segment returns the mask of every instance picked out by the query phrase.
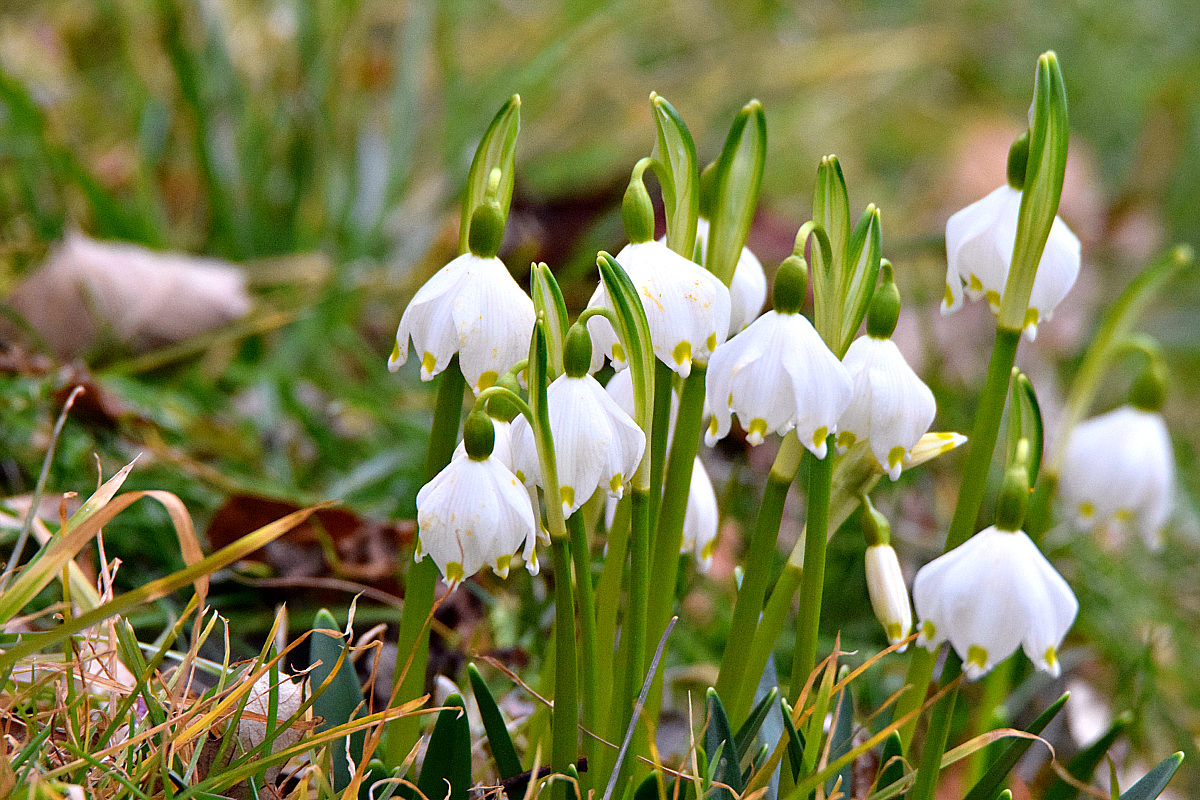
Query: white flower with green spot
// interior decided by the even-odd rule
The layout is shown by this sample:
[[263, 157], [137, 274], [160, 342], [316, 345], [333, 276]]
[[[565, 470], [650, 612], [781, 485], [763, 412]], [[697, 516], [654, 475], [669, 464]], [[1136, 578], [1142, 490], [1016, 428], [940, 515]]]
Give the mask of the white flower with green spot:
[[[719, 279], [702, 267], [670, 250], [665, 244], [651, 240], [627, 244], [616, 257], [637, 290], [647, 317], [653, 351], [660, 360], [683, 378], [690, 374], [692, 362], [706, 363], [717, 347], [726, 339], [729, 328], [731, 303], [729, 290]], [[594, 346], [591, 361], [591, 372], [599, 370], [606, 355], [617, 369], [625, 368], [626, 356], [609, 321], [602, 316], [588, 318], [587, 324]], [[602, 283], [589, 301], [589, 307], [612, 307]]]
[[[962, 306], [964, 293], [972, 299], [986, 298], [994, 313], [999, 309], [1011, 265], [1016, 238], [1021, 191], [1005, 184], [979, 201], [953, 214], [947, 222], [946, 239], [948, 266], [942, 313], [949, 314]], [[1059, 218], [1055, 217], [1035, 276], [1023, 331], [1030, 341], [1036, 337], [1037, 325], [1051, 317], [1055, 308], [1073, 286], [1080, 268], [1081, 249], [1079, 240]]]
[[867, 440], [873, 455], [893, 481], [901, 474], [907, 454], [928, 430], [936, 414], [936, 402], [931, 391], [910, 367], [892, 340], [869, 335], [855, 339], [842, 361], [853, 381], [852, 399], [838, 421], [837, 445], [841, 451], [860, 440]]
[[396, 334], [396, 344], [388, 363], [389, 370], [396, 371], [408, 358], [410, 337], [415, 351], [420, 357], [422, 380], [429, 380], [446, 368], [454, 355], [458, 353], [461, 372], [476, 394], [492, 385], [503, 373], [527, 355], [535, 317], [533, 302], [517, 284], [500, 259], [467, 253], [456, 258], [432, 276], [417, 292], [403, 314]]
[[716, 495], [710, 478], [700, 458], [696, 457], [693, 465], [688, 500], [685, 511], [680, 554], [693, 553], [700, 571], [706, 573], [711, 567], [716, 546], [719, 526], [719, 510]]
[[982, 676], [1021, 646], [1034, 665], [1056, 677], [1060, 671], [1058, 650], [1077, 613], [1079, 605], [1070, 587], [1023, 531], [1007, 531], [994, 526], [981, 531], [966, 542], [924, 566], [916, 575], [913, 587], [913, 599], [920, 623], [917, 643], [933, 651], [942, 641], [949, 641], [964, 662], [963, 670], [970, 680]]
[[717, 349], [710, 360], [706, 376], [706, 396], [712, 415], [704, 440], [710, 446], [730, 432], [732, 415], [736, 413], [751, 445], [759, 445], [769, 433], [785, 434], [794, 428], [801, 443], [819, 458], [826, 456], [826, 436], [835, 431], [839, 419], [851, 400], [852, 383], [849, 373], [802, 314], [769, 311]]
[[[566, 372], [553, 381], [547, 389], [548, 412], [561, 500], [564, 516], [574, 513], [600, 488], [618, 499], [639, 465], [645, 446], [645, 436], [641, 430], [592, 376], [585, 372], [576, 378]], [[532, 428], [524, 417], [518, 417], [513, 424], [511, 443], [514, 464], [518, 477], [527, 484], [543, 484]]]
[[1119, 531], [1133, 526], [1151, 549], [1161, 547], [1161, 531], [1170, 515], [1175, 478], [1174, 456], [1167, 428], [1160, 413], [1130, 405], [1121, 407], [1081, 423], [1071, 431], [1065, 448], [1058, 486], [1065, 504], [1082, 527], [1112, 526]]
[[536, 574], [538, 566], [535, 550], [537, 531], [533, 509], [528, 492], [519, 480], [492, 455], [479, 459], [464, 455], [456, 458], [417, 493], [418, 544], [414, 555], [417, 562], [426, 555], [434, 560], [451, 589], [487, 565], [500, 577], [507, 577], [513, 554], [524, 545], [523, 559], [529, 572]]
[[[907, 589], [895, 550], [890, 544], [877, 544], [868, 546], [865, 552], [865, 571], [869, 597], [875, 616], [884, 627], [889, 643], [893, 645], [903, 641], [912, 631], [912, 612]], [[907, 645], [898, 650], [903, 653]]]

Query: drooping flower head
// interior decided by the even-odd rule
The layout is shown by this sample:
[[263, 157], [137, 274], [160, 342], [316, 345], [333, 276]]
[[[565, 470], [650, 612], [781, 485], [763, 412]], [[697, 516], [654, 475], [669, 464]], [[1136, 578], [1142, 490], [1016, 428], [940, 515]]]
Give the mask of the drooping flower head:
[[396, 372], [408, 359], [410, 339], [420, 359], [422, 380], [429, 380], [446, 368], [457, 352], [463, 376], [476, 394], [494, 383], [498, 377], [527, 355], [535, 314], [532, 300], [517, 284], [495, 253], [500, 239], [496, 235], [493, 241], [481, 241], [481, 237], [472, 238], [474, 251], [459, 256], [433, 275], [417, 292], [403, 314], [397, 330], [396, 343], [388, 363], [389, 370]]
[[[964, 293], [972, 299], [985, 298], [994, 312], [998, 312], [1011, 265], [1016, 240], [1021, 191], [1006, 184], [951, 216], [946, 226], [947, 268], [946, 292], [942, 305], [942, 314], [952, 313], [962, 306]], [[1031, 340], [1036, 337], [1037, 325], [1051, 318], [1054, 310], [1075, 283], [1080, 267], [1081, 249], [1079, 240], [1059, 218], [1055, 216], [1035, 277], [1024, 327], [1025, 336]]]
[[936, 413], [936, 403], [931, 391], [910, 367], [891, 338], [899, 312], [899, 295], [893, 279], [891, 265], [885, 261], [867, 319], [867, 336], [855, 339], [842, 361], [853, 381], [852, 399], [838, 422], [838, 446], [845, 449], [858, 440], [867, 440], [874, 456], [892, 480], [897, 480], [902, 470], [906, 455], [930, 427]]
[[[620, 498], [626, 484], [636, 470], [645, 448], [645, 434], [587, 371], [591, 356], [588, 335], [582, 326], [576, 325], [569, 331], [564, 352], [564, 373], [552, 382], [547, 390], [548, 411], [563, 513], [569, 517], [600, 488], [612, 495]], [[527, 421], [522, 416], [514, 422], [512, 436], [513, 457], [518, 476], [528, 484], [541, 484], [542, 479], [533, 432]]]
[[1059, 483], [1062, 499], [1082, 527], [1112, 526], [1119, 531], [1131, 526], [1139, 532], [1148, 546], [1154, 548], [1161, 547], [1161, 531], [1170, 515], [1175, 481], [1175, 464], [1169, 435], [1160, 411], [1164, 394], [1162, 387], [1165, 377], [1152, 368], [1136, 384], [1129, 404], [1081, 423], [1072, 430], [1066, 443]]
[[710, 361], [706, 378], [706, 395], [712, 417], [704, 439], [710, 446], [730, 432], [732, 415], [736, 413], [752, 445], [760, 444], [768, 433], [786, 433], [795, 427], [799, 440], [820, 459], [825, 457], [827, 435], [836, 430], [838, 421], [850, 401], [852, 382], [847, 371], [799, 309], [804, 297], [806, 280], [803, 265], [793, 256], [786, 260], [777, 272], [774, 295], [775, 307], [717, 349]]
[[481, 412], [470, 414], [464, 428], [465, 455], [455, 458], [417, 493], [418, 544], [415, 553], [417, 562], [427, 554], [435, 561], [448, 586], [452, 587], [489, 565], [498, 576], [507, 577], [512, 554], [524, 545], [523, 558], [529, 571], [536, 574], [538, 567], [535, 550], [537, 530], [529, 495], [519, 480], [492, 455], [492, 422]]
[[944, 641], [949, 641], [964, 662], [964, 671], [969, 679], [978, 678], [1021, 646], [1036, 667], [1056, 677], [1060, 672], [1058, 650], [1077, 613], [1079, 604], [1067, 583], [1020, 528], [1028, 490], [1027, 466], [1011, 467], [998, 503], [997, 523], [921, 568], [913, 583], [913, 599], [920, 622], [917, 643], [931, 650]]
[[[862, 529], [868, 544], [864, 557], [865, 572], [869, 598], [875, 616], [883, 627], [890, 645], [895, 645], [907, 638], [912, 630], [912, 611], [907, 588], [896, 553], [890, 542], [890, 525], [884, 516], [864, 496], [862, 508]], [[906, 644], [897, 651], [902, 652], [908, 648]]]

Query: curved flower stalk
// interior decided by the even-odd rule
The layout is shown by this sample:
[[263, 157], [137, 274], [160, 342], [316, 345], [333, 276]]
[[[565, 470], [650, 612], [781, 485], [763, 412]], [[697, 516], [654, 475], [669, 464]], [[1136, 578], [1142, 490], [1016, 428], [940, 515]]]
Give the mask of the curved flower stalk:
[[418, 542], [414, 555], [417, 562], [427, 554], [436, 563], [447, 585], [453, 588], [485, 566], [490, 566], [498, 576], [507, 577], [512, 554], [524, 545], [523, 557], [527, 568], [533, 575], [539, 570], [535, 549], [537, 530], [529, 495], [521, 482], [492, 455], [492, 422], [483, 413], [471, 414], [464, 428], [465, 455], [454, 459], [417, 493]]
[[1136, 529], [1150, 548], [1162, 547], [1161, 530], [1170, 515], [1175, 477], [1174, 458], [1168, 431], [1159, 412], [1127, 405], [1080, 423], [1071, 432], [1066, 445], [1060, 473], [1059, 489], [1066, 506], [1083, 528], [1110, 526], [1122, 531], [1129, 527]]
[[890, 337], [894, 330], [900, 307], [899, 294], [893, 279], [891, 265], [885, 261], [867, 320], [867, 335], [852, 342], [842, 361], [853, 381], [852, 399], [838, 422], [837, 448], [844, 450], [860, 439], [867, 440], [873, 454], [885, 472], [894, 482], [901, 473], [907, 454], [928, 430], [936, 414], [936, 402], [931, 391], [910, 367]]
[[396, 343], [388, 362], [388, 369], [396, 372], [408, 359], [410, 337], [421, 362], [421, 376], [426, 382], [445, 369], [456, 352], [462, 373], [476, 394], [491, 385], [514, 364], [527, 356], [535, 315], [532, 301], [517, 284], [499, 258], [468, 253], [456, 258], [438, 272], [419, 289], [402, 316], [396, 335]]
[[804, 265], [793, 255], [781, 265], [775, 284], [775, 310], [768, 312], [716, 350], [708, 365], [706, 395], [712, 417], [704, 439], [710, 446], [730, 432], [732, 415], [737, 414], [752, 445], [760, 444], [768, 433], [786, 433], [795, 427], [798, 439], [818, 458], [825, 458], [827, 435], [835, 430], [839, 419], [851, 400], [852, 381], [847, 371], [806, 318], [798, 312], [805, 286]]
[[[946, 236], [948, 266], [942, 314], [952, 313], [962, 306], [964, 294], [974, 300], [984, 297], [995, 314], [999, 312], [1013, 257], [1022, 192], [1006, 184], [951, 216], [947, 223]], [[1023, 329], [1027, 339], [1034, 340], [1038, 324], [1051, 318], [1054, 310], [1074, 284], [1080, 268], [1081, 248], [1079, 240], [1059, 217], [1055, 216], [1037, 268]]]
[[[651, 240], [628, 244], [617, 254], [616, 260], [627, 273], [637, 290], [647, 317], [653, 351], [662, 362], [682, 377], [690, 375], [692, 362], [707, 362], [715, 348], [726, 340], [730, 316], [730, 292], [722, 282], [702, 267], [670, 250], [665, 244]], [[587, 324], [595, 345], [590, 367], [593, 372], [601, 367], [606, 355], [617, 369], [624, 368], [626, 358], [611, 324], [602, 316], [588, 318]], [[612, 307], [602, 283], [590, 299], [588, 307]]]
[[[611, 496], [619, 498], [637, 468], [646, 445], [644, 432], [587, 371], [590, 358], [590, 343], [583, 327], [575, 324], [569, 333], [564, 356], [565, 373], [547, 387], [547, 402], [563, 516], [570, 516], [599, 489], [603, 489]], [[512, 452], [518, 478], [529, 484], [540, 483], [540, 468], [532, 428], [522, 416], [513, 423]]]
[[930, 650], [947, 640], [964, 661], [964, 672], [970, 680], [982, 676], [1021, 646], [1036, 667], [1056, 677], [1060, 671], [1057, 652], [1078, 611], [1078, 602], [1066, 582], [1023, 531], [1011, 531], [992, 526], [920, 569], [913, 584], [913, 598], [920, 621], [918, 643]]

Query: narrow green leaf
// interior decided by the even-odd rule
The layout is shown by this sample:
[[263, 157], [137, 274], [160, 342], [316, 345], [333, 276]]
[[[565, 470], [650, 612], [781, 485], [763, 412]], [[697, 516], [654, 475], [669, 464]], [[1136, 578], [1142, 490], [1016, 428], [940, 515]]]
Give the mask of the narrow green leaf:
[[904, 777], [903, 744], [899, 731], [895, 731], [884, 741], [880, 757], [880, 769], [875, 781], [875, 790], [886, 788]]
[[495, 197], [500, 209], [502, 217], [506, 219], [509, 211], [515, 176], [515, 150], [520, 124], [520, 96], [514, 94], [504, 104], [491, 121], [478, 146], [468, 173], [460, 220], [459, 253], [468, 253], [468, 237], [471, 217], [476, 207], [484, 202], [493, 170], [499, 170], [499, 181]]
[[[724, 708], [716, 691], [710, 688], [707, 693], [707, 720], [704, 739], [704, 749], [713, 768], [713, 776], [714, 780], [732, 787], [734, 792], [739, 793], [744, 789], [735, 739]], [[734, 800], [728, 789], [719, 788], [711, 796], [723, 800]]]
[[654, 359], [648, 322], [636, 288], [626, 272], [609, 254], [602, 252], [598, 255], [597, 263], [603, 285], [616, 319], [615, 328], [626, 355], [631, 373], [637, 420], [647, 437], [651, 437], [652, 397], [654, 382]]
[[661, 96], [651, 92], [650, 101], [657, 132], [656, 166], [661, 170], [660, 177], [666, 212], [667, 232], [667, 244], [672, 250], [689, 259], [693, 256], [699, 207], [700, 178], [695, 146], [690, 132], [673, 106]]
[[[1094, 772], [1117, 739], [1131, 723], [1133, 718], [1128, 711], [1117, 717], [1105, 733], [1093, 744], [1076, 754], [1068, 763], [1066, 767], [1067, 772], [1079, 781], [1086, 782], [1090, 780]], [[1079, 790], [1059, 777], [1046, 790], [1042, 800], [1073, 800], [1079, 795]]]
[[752, 99], [737, 115], [716, 165], [713, 205], [704, 263], [708, 269], [727, 285], [731, 283], [734, 272], [754, 219], [764, 169], [767, 143], [765, 115], [760, 102]]
[[[364, 696], [352, 662], [347, 653], [327, 689], [313, 702], [313, 709], [323, 720], [316, 730], [320, 732], [352, 721], [364, 705]], [[347, 644], [339, 637], [332, 636], [316, 629], [338, 629], [337, 621], [327, 609], [321, 609], [315, 615], [313, 625], [314, 632], [310, 639], [310, 664], [315, 665], [310, 673], [310, 684], [319, 686], [331, 675]], [[357, 731], [349, 736], [330, 743], [329, 747], [333, 768], [333, 782], [335, 790], [340, 791], [350, 783], [352, 773], [347, 758], [352, 759], [356, 765], [361, 761], [366, 731]]]
[[632, 800], [660, 800], [659, 785], [658, 786], [659, 774], [653, 773], [645, 777], [637, 787], [632, 796]]
[[806, 742], [804, 737], [796, 728], [792, 720], [793, 709], [784, 698], [780, 698], [780, 705], [784, 722], [784, 727], [787, 738], [787, 753], [792, 775], [793, 782], [798, 781], [803, 765]]
[[1021, 437], [1028, 440], [1030, 449], [1029, 478], [1029, 486], [1035, 486], [1042, 460], [1044, 445], [1044, 425], [1039, 403], [1032, 383], [1024, 373], [1018, 373], [1015, 383], [1017, 405], [1021, 406], [1020, 417], [1020, 429]]
[[[848, 687], [842, 691], [837, 704], [835, 726], [830, 735], [829, 763], [835, 761], [849, 752], [853, 745], [853, 719], [854, 707], [852, 695]], [[830, 796], [840, 776], [842, 790], [848, 794], [853, 778], [853, 762], [850, 762], [838, 773], [830, 777], [826, 783], [826, 794]]]
[[563, 346], [569, 323], [565, 302], [560, 288], [550, 268], [544, 263], [537, 263], [531, 269], [531, 293], [536, 312], [543, 312], [547, 327], [548, 365], [551, 379], [555, 378], [563, 372]]
[[523, 772], [520, 761], [497, 704], [476, 666], [472, 663], [468, 665], [468, 674], [473, 694], [480, 713], [491, 749], [500, 777], [506, 780]]
[[448, 800], [467, 800], [471, 783], [471, 748], [469, 724], [462, 698], [453, 693], [445, 702], [445, 709], [439, 713], [432, 732], [417, 784], [422, 795], [427, 798], [448, 798]]
[[840, 325], [838, 342], [828, 342], [839, 357], [844, 355], [865, 316], [877, 282], [881, 259], [881, 225], [879, 210], [872, 204], [867, 207], [856, 226], [848, 246], [847, 258], [842, 268], [846, 271], [844, 275], [834, 277], [842, 285]]
[[739, 761], [745, 757], [764, 722], [772, 709], [778, 696], [778, 688], [771, 688], [752, 710], [745, 723], [740, 727], [735, 736], [735, 742]]
[[1185, 755], [1181, 752], [1177, 752], [1160, 763], [1120, 796], [1120, 800], [1154, 800], [1164, 791], [1183, 760]]
[[[847, 187], [837, 156], [832, 154], [822, 158], [817, 174], [816, 186], [813, 199], [813, 220], [827, 232], [835, 259], [842, 259], [846, 253], [850, 234], [850, 219]], [[833, 265], [825, 265], [826, 270]]]
[[[966, 800], [992, 800], [1000, 792], [1004, 781], [1021, 757], [1033, 743], [1033, 739], [1018, 738], [1012, 741], [990, 766], [984, 775], [963, 799]], [[1045, 728], [1057, 715], [1070, 697], [1070, 692], [1064, 694], [1052, 704], [1025, 729], [1029, 733], [1036, 735], [1041, 733]]]

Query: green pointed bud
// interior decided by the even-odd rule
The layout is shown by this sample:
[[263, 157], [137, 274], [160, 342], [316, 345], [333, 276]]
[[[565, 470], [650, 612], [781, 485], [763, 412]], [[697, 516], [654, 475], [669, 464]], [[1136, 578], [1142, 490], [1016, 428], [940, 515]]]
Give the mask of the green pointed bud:
[[575, 323], [570, 327], [565, 340], [563, 356], [564, 374], [572, 378], [580, 378], [587, 374], [590, 366], [592, 351], [592, 343], [585, 325]]
[[878, 339], [889, 339], [896, 327], [901, 306], [900, 294], [895, 283], [892, 264], [886, 259], [882, 259], [878, 282], [871, 301], [866, 322], [866, 329], [869, 336]]
[[503, 214], [497, 203], [490, 200], [477, 206], [471, 216], [468, 243], [471, 254], [484, 258], [495, 257], [499, 250], [504, 233], [505, 221]]
[[1029, 440], [1022, 439], [1018, 444], [1014, 460], [1008, 467], [997, 501], [995, 527], [1001, 530], [1016, 532], [1021, 530], [1024, 522], [1030, 490], [1028, 465], [1029, 457]]
[[622, 201], [622, 220], [630, 243], [640, 243], [650, 241], [654, 238], [654, 211], [652, 201], [643, 181], [643, 171], [642, 162], [638, 162]]
[[1131, 387], [1129, 398], [1130, 404], [1141, 410], [1152, 412], [1157, 412], [1161, 410], [1165, 401], [1167, 382], [1167, 370], [1159, 357], [1151, 357], [1148, 362]]
[[1022, 190], [1024, 186], [1029, 153], [1029, 131], [1025, 130], [1014, 142], [1009, 151], [1007, 165], [1007, 182], [1013, 189]]
[[[488, 398], [486, 402], [487, 415], [493, 419], [505, 422], [511, 422], [520, 412], [519, 406], [515, 403], [513, 398], [504, 393], [498, 393]], [[520, 397], [520, 387], [514, 374], [505, 372], [494, 385], [507, 390], [517, 397]]]
[[862, 495], [860, 499], [861, 527], [867, 546], [890, 545], [891, 528], [890, 524], [884, 515], [876, 509], [867, 495]]
[[781, 314], [798, 314], [806, 299], [808, 284], [808, 265], [802, 256], [793, 254], [783, 261], [777, 271], [774, 282], [772, 300], [775, 311]]
[[495, 436], [493, 423], [487, 414], [479, 410], [474, 410], [468, 416], [463, 429], [463, 443], [467, 454], [472, 460], [479, 461], [486, 460], [493, 452]]

